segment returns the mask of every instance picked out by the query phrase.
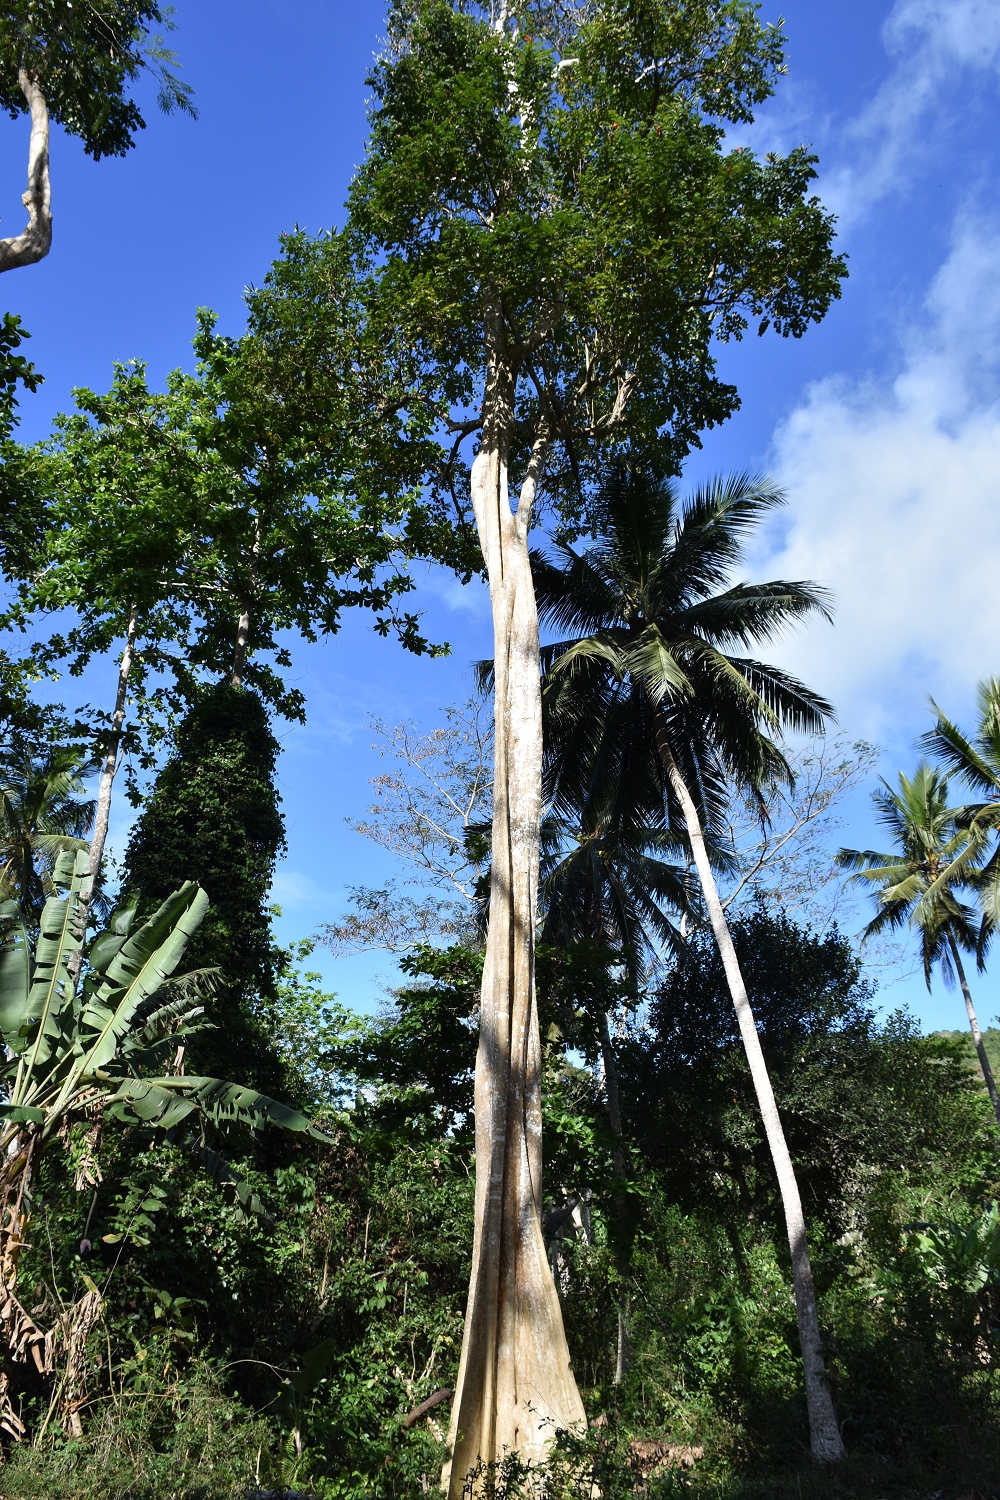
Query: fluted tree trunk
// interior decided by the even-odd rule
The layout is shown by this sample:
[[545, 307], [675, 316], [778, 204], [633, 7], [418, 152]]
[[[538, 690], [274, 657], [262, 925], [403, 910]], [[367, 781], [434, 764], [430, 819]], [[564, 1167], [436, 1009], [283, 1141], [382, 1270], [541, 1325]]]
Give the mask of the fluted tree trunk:
[[44, 94], [36, 79], [21, 67], [18, 75], [20, 87], [29, 106], [31, 121], [27, 181], [27, 189], [21, 197], [30, 217], [22, 234], [0, 240], [0, 272], [36, 263], [47, 255], [51, 247], [52, 225], [49, 162], [49, 142], [50, 128], [48, 107]]
[[682, 812], [715, 939], [720, 954], [743, 1041], [782, 1200], [791, 1257], [799, 1336], [803, 1362], [812, 1454], [823, 1462], [835, 1462], [843, 1457], [844, 1449], [830, 1391], [827, 1386], [815, 1291], [800, 1193], [740, 966], [712, 872], [697, 808], [671, 749], [662, 715], [658, 715], [657, 744], [664, 770]]
[[512, 378], [494, 357], [488, 379], [483, 442], [472, 469], [472, 498], [480, 543], [488, 572], [494, 628], [495, 698], [495, 750], [490, 915], [483, 983], [475, 1087], [476, 1147], [476, 1213], [470, 1290], [449, 1438], [452, 1456], [442, 1478], [447, 1496], [458, 1500], [470, 1471], [514, 1451], [528, 1462], [541, 1460], [555, 1429], [585, 1424], [585, 1414], [570, 1364], [561, 1310], [542, 1235], [541, 1050], [534, 978], [534, 943], [538, 873], [542, 750], [538, 623], [526, 536], [548, 444], [544, 430], [537, 438], [515, 512], [508, 501], [506, 435]]
[[974, 1044], [995, 1115], [1000, 1125], [1000, 1098], [979, 1025], [957, 943], [950, 928], [948, 934], [949, 949], [958, 976], [964, 999]]

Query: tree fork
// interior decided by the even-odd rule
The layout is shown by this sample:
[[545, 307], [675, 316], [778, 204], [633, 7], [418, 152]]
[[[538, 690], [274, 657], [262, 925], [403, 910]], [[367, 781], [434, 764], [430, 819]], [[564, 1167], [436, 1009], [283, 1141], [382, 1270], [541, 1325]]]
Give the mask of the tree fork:
[[713, 931], [734, 1005], [781, 1194], [789, 1243], [813, 1457], [824, 1462], [836, 1462], [844, 1457], [844, 1448], [826, 1376], [805, 1223], [798, 1185], [738, 959], [712, 873], [697, 809], [671, 749], [662, 710], [656, 712], [657, 746], [665, 772], [682, 811]]

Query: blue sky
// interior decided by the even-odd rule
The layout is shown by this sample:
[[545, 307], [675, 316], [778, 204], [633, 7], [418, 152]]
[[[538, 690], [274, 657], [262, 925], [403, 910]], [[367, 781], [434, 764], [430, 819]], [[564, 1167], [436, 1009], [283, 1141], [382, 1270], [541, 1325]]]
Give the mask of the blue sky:
[[[789, 75], [740, 141], [760, 151], [809, 143], [820, 156], [819, 194], [837, 214], [851, 271], [842, 302], [800, 342], [756, 338], [723, 351], [722, 369], [741, 389], [742, 411], [691, 459], [686, 478], [732, 469], [766, 469], [787, 487], [790, 505], [756, 548], [747, 570], [758, 576], [811, 577], [831, 586], [838, 602], [835, 627], [815, 625], [779, 643], [773, 654], [834, 701], [845, 733], [878, 741], [887, 776], [916, 762], [913, 740], [927, 725], [927, 694], [967, 722], [976, 680], [997, 669], [1000, 614], [1000, 202], [1000, 10], [993, 0], [785, 1]], [[188, 364], [195, 307], [211, 305], [228, 333], [241, 331], [243, 287], [263, 279], [282, 231], [297, 223], [315, 230], [340, 220], [347, 185], [365, 147], [364, 76], [383, 27], [381, 4], [296, 0], [178, 0], [174, 40], [201, 114], [197, 122], [148, 110], [149, 126], [127, 158], [95, 164], [58, 132], [52, 146], [54, 245], [45, 263], [4, 277], [4, 306], [21, 314], [46, 385], [23, 406], [22, 436], [42, 436], [76, 384], [107, 388], [114, 359], [143, 358], [157, 383], [173, 365]], [[290, 847], [277, 881], [284, 937], [305, 936], [344, 908], [346, 884], [377, 884], [392, 872], [392, 860], [343, 825], [368, 802], [367, 778], [380, 770], [367, 720], [414, 718], [430, 727], [472, 688], [468, 662], [491, 651], [488, 611], [482, 588], [425, 571], [417, 598], [429, 633], [453, 644], [449, 660], [416, 661], [354, 621], [320, 647], [295, 647], [296, 676], [309, 701], [307, 727], [282, 729], [281, 781]], [[5, 234], [20, 229], [27, 128], [23, 121], [1, 123], [0, 221]], [[928, 1026], [965, 1024], [959, 997], [911, 978], [883, 991], [885, 1004], [909, 1003]], [[320, 963], [345, 1000], [366, 1007], [391, 962], [377, 955]], [[850, 804], [844, 842], [869, 844], [875, 835], [863, 796]], [[975, 986], [983, 1023], [1000, 1011], [996, 982], [989, 975]], [[125, 813], [119, 807], [112, 835], [121, 848]], [[87, 680], [92, 693], [105, 692], [99, 674]]]

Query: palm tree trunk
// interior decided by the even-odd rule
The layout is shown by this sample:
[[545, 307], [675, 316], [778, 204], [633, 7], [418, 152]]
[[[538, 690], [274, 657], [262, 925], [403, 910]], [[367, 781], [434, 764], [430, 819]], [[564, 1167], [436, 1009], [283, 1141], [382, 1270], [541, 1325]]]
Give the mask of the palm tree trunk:
[[[626, 1176], [626, 1165], [622, 1143], [623, 1132], [617, 1067], [606, 1013], [601, 1012], [600, 1036], [605, 1089], [609, 1121], [614, 1139], [612, 1158], [616, 1179], [624, 1184]], [[628, 1298], [623, 1289], [618, 1308], [617, 1319], [618, 1323], [615, 1385], [620, 1385], [628, 1371], [631, 1360], [631, 1343], [628, 1326]], [[621, 1219], [625, 1210], [624, 1194], [615, 1194], [614, 1201], [615, 1214]]]
[[1000, 1098], [981, 1033], [957, 943], [949, 926], [947, 935], [951, 956], [959, 978], [975, 1047], [996, 1118], [1000, 1125]]
[[731, 936], [712, 873], [697, 809], [671, 750], [662, 714], [657, 714], [657, 745], [665, 772], [682, 811], [717, 946], [719, 950], [743, 1040], [782, 1199], [791, 1256], [799, 1335], [803, 1361], [812, 1453], [816, 1459], [829, 1463], [843, 1458], [844, 1449], [830, 1391], [827, 1385], [805, 1222], [799, 1190], [746, 989]]
[[507, 499], [506, 442], [513, 379], [495, 354], [504, 334], [498, 317], [490, 326], [491, 366], [485, 394], [483, 440], [472, 469], [472, 501], [489, 580], [494, 627], [495, 699], [495, 751], [490, 916], [483, 982], [475, 1086], [476, 1158], [475, 1232], [467, 1313], [449, 1435], [451, 1457], [441, 1478], [448, 1500], [460, 1500], [469, 1473], [514, 1451], [530, 1463], [542, 1460], [555, 1429], [585, 1424], [585, 1415], [570, 1364], [559, 1301], [542, 1235], [541, 1052], [534, 980], [534, 955], [541, 791], [541, 719], [538, 622], [526, 539], [534, 494], [548, 444], [544, 436], [537, 440], [516, 513]]

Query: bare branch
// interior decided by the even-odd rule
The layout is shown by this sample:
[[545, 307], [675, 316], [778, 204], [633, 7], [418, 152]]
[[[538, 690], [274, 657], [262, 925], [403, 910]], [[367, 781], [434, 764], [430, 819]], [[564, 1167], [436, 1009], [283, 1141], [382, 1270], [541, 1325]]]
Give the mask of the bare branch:
[[403, 954], [422, 944], [430, 943], [443, 937], [458, 941], [470, 933], [470, 914], [468, 906], [459, 902], [448, 902], [429, 897], [419, 900], [400, 894], [395, 881], [389, 881], [383, 888], [348, 887], [355, 908], [339, 922], [324, 925], [315, 936], [339, 958], [373, 950], [382, 950], [395, 954]]
[[835, 860], [836, 832], [844, 822], [836, 809], [850, 793], [869, 779], [879, 756], [877, 748], [864, 742], [850, 743], [841, 735], [829, 741], [821, 736], [788, 757], [796, 777], [793, 787], [776, 783], [765, 793], [768, 821], [763, 823], [758, 811], [750, 801], [739, 804], [729, 830], [728, 843], [740, 871], [733, 887], [724, 894], [723, 905], [726, 909], [746, 899], [763, 896], [789, 913], [799, 912], [819, 930], [828, 929], [851, 902]]
[[402, 895], [392, 879], [381, 889], [349, 888], [355, 911], [322, 929], [318, 939], [340, 956], [376, 948], [402, 953], [425, 941], [468, 938], [480, 924], [483, 902], [476, 886], [488, 855], [485, 841], [481, 850], [470, 846], [470, 836], [490, 823], [492, 785], [492, 719], [489, 710], [475, 698], [462, 707], [446, 710], [447, 724], [423, 735], [411, 721], [390, 728], [377, 719], [372, 725], [378, 736], [377, 748], [397, 764], [387, 772], [370, 780], [377, 796], [365, 821], [346, 820], [351, 827], [411, 867], [406, 884], [435, 887], [448, 893], [447, 899], [431, 896], [416, 898]]

